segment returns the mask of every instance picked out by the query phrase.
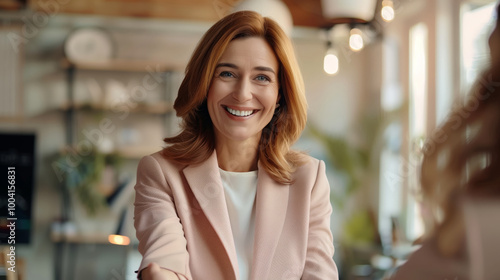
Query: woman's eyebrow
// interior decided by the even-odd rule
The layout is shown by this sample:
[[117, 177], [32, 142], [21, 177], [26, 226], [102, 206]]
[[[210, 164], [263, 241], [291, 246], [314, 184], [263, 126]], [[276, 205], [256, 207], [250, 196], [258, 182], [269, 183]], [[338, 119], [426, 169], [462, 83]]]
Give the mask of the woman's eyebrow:
[[271, 72], [276, 75], [275, 71], [270, 67], [260, 66], [254, 68], [255, 70], [264, 71]]
[[217, 64], [216, 68], [223, 67], [227, 67], [237, 69], [239, 68], [234, 64], [230, 63], [220, 63], [218, 64]]
[[[254, 70], [270, 72], [276, 75], [275, 71], [270, 67], [262, 66], [256, 66], [258, 67], [254, 67]], [[231, 63], [221, 63], [217, 64], [216, 68], [223, 67], [227, 67], [235, 69], [239, 69], [240, 68], [236, 65]]]

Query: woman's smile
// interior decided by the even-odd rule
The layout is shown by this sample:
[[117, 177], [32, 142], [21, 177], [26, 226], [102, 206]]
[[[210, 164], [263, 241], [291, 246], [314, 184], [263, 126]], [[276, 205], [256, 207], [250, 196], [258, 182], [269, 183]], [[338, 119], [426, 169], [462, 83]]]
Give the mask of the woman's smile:
[[232, 116], [242, 118], [248, 117], [253, 115], [259, 111], [255, 109], [241, 108], [232, 107], [224, 105], [222, 106], [230, 116]]

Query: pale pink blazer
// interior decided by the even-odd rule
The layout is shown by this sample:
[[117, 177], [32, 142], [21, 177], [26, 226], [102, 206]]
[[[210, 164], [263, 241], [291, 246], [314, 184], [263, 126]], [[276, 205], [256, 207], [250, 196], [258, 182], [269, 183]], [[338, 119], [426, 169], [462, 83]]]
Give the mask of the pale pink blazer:
[[[139, 243], [139, 250], [143, 257], [139, 270], [143, 270], [150, 262], [156, 262], [161, 267], [175, 272], [180, 279], [209, 280], [230, 280], [239, 278], [237, 258], [217, 160], [216, 153], [199, 165], [180, 166], [164, 158], [159, 152], [142, 159], [138, 166], [135, 203], [135, 213], [134, 222]], [[289, 185], [279, 184], [272, 179], [259, 164], [256, 200], [255, 234], [253, 260], [250, 279], [254, 280], [305, 279], [331, 280], [338, 279], [337, 267], [333, 260], [334, 249], [330, 223], [332, 209], [329, 198], [330, 188], [326, 177], [324, 162], [311, 158], [309, 162], [298, 168], [294, 175], [294, 183]]]

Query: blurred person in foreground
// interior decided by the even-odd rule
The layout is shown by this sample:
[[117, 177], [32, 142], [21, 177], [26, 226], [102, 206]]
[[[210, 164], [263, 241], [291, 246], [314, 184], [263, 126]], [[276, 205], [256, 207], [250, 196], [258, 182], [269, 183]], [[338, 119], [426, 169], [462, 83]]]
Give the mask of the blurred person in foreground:
[[443, 125], [428, 139], [423, 149], [424, 155], [421, 171], [422, 204], [428, 209], [433, 221], [433, 226], [427, 233], [421, 248], [412, 254], [406, 263], [399, 268], [390, 280], [467, 280], [493, 280], [500, 279], [500, 266], [498, 262], [500, 257], [500, 42], [500, 11], [497, 5], [497, 19], [495, 28], [489, 39], [491, 58], [491, 65], [478, 79], [463, 106], [454, 110]]
[[228, 15], [211, 27], [200, 41], [189, 63], [174, 106], [178, 116], [182, 118], [182, 131], [177, 136], [165, 139], [167, 146], [161, 151], [143, 158], [138, 165], [135, 205], [135, 225], [142, 261], [140, 265], [138, 278], [146, 280], [187, 279], [202, 280], [206, 279], [225, 280], [305, 279], [330, 280], [339, 279], [333, 257], [334, 249], [330, 223], [332, 209], [329, 198], [330, 189], [323, 162], [291, 149], [306, 124], [307, 107], [302, 79], [290, 40], [277, 23], [254, 12], [244, 11]]

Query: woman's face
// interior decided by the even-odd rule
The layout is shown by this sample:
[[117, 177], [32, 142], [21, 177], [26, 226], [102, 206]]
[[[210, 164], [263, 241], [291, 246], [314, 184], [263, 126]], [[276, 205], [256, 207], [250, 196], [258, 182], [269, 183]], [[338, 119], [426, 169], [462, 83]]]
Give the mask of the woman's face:
[[223, 145], [227, 141], [251, 141], [255, 144], [259, 143], [262, 130], [271, 120], [275, 111], [279, 91], [278, 74], [278, 62], [271, 48], [264, 39], [257, 37], [235, 39], [230, 43], [217, 64], [208, 94], [207, 103], [209, 113], [214, 126], [217, 143]]

